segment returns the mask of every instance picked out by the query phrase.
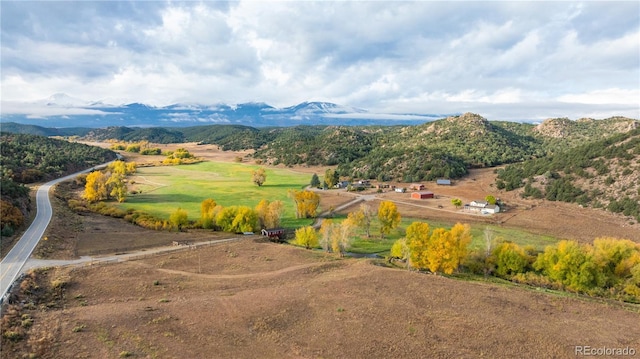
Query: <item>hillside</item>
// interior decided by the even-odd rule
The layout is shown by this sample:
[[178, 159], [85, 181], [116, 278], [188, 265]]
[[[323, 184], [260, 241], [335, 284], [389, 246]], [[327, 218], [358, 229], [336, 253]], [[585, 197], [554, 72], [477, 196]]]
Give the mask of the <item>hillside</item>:
[[[111, 139], [130, 142], [143, 141], [166, 143], [193, 142], [218, 145], [224, 150], [255, 150], [254, 157], [266, 163], [290, 165], [336, 165], [343, 176], [358, 178], [376, 178], [380, 180], [394, 180], [407, 182], [431, 180], [441, 177], [458, 178], [465, 175], [471, 167], [490, 167], [550, 156], [593, 141], [600, 140], [617, 133], [625, 133], [640, 126], [640, 121], [621, 117], [614, 117], [602, 120], [584, 119], [573, 121], [564, 118], [549, 119], [538, 125], [501, 121], [490, 121], [477, 114], [467, 113], [417, 125], [399, 126], [332, 126], [252, 127], [240, 125], [214, 125], [187, 127], [154, 127], [150, 128], [110, 127], [89, 131], [83, 139], [91, 141], [103, 141]], [[311, 103], [299, 108], [288, 109], [302, 116], [310, 108], [317, 112], [318, 104]], [[325, 106], [324, 110], [339, 111], [340, 109]]]
[[517, 164], [510, 165], [498, 172], [497, 188], [511, 190], [521, 189], [523, 197], [542, 198], [553, 201], [576, 202], [582, 205], [598, 208], [605, 208], [611, 211], [633, 217], [640, 222], [640, 126], [630, 131], [614, 135], [605, 139], [574, 147], [542, 158], [534, 159]]
[[22, 218], [27, 215], [29, 200], [29, 191], [25, 184], [49, 180], [103, 163], [116, 158], [116, 154], [112, 151], [93, 146], [34, 135], [0, 133], [0, 140], [2, 144], [0, 148], [0, 162], [2, 182], [1, 190], [2, 200], [2, 210], [1, 227], [3, 236], [10, 236], [15, 228], [19, 227], [22, 223]]

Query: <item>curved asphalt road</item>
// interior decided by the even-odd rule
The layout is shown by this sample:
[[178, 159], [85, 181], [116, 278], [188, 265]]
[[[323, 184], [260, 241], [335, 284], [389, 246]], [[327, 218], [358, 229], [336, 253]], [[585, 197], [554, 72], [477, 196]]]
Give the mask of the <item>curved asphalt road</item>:
[[37, 207], [36, 212], [36, 216], [32, 223], [12, 249], [0, 263], [0, 298], [3, 299], [18, 276], [23, 267], [43, 235], [52, 217], [52, 207], [49, 198], [49, 192], [50, 188], [60, 182], [75, 178], [78, 174], [89, 172], [95, 169], [104, 167], [110, 163], [95, 167], [48, 182], [41, 186], [36, 193], [36, 201]]

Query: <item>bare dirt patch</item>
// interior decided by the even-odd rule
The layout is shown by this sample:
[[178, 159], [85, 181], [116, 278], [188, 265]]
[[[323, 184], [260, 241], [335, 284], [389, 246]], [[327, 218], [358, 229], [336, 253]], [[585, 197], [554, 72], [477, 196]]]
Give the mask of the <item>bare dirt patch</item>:
[[[339, 259], [319, 253], [283, 245], [246, 240], [197, 250], [203, 265], [198, 266], [196, 253], [182, 252], [117, 264], [78, 268], [69, 271], [62, 304], [44, 309], [22, 311], [34, 321], [22, 340], [14, 342], [3, 339], [1, 358], [16, 358], [37, 350], [40, 358], [152, 357], [165, 358], [207, 358], [211, 357], [260, 358], [402, 358], [406, 357], [455, 358], [575, 357], [575, 345], [640, 349], [639, 307], [612, 302], [538, 292], [521, 287], [504, 286], [483, 282], [470, 282], [376, 266], [367, 260]], [[53, 333], [47, 340], [36, 341], [43, 333]]]

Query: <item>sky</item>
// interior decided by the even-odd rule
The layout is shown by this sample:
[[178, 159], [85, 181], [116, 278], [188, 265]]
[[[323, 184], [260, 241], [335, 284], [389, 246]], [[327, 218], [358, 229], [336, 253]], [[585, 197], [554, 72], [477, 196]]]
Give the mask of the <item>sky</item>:
[[1, 1], [1, 85], [2, 113], [9, 113], [16, 102], [35, 102], [59, 92], [88, 101], [102, 101], [116, 104], [137, 102], [157, 106], [179, 103], [201, 104], [263, 102], [276, 107], [287, 107], [306, 101], [325, 101], [382, 113], [478, 113], [490, 120], [530, 120], [560, 117], [575, 119], [584, 117], [601, 118], [619, 115], [640, 119], [640, 1], [566, 2], [475, 1], [471, 2], [397, 1], [185, 1]]

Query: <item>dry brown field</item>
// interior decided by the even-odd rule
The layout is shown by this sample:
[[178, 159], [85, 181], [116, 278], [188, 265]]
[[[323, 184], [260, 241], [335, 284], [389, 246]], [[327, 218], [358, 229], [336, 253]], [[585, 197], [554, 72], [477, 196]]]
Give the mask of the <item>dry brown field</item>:
[[64, 278], [67, 284], [61, 299], [35, 305], [39, 309], [21, 311], [34, 320], [26, 338], [16, 344], [3, 339], [2, 358], [18, 358], [31, 353], [40, 358], [347, 358], [574, 358], [576, 346], [640, 349], [640, 307], [614, 302], [541, 291], [480, 281], [472, 282], [380, 266], [367, 259], [339, 259], [331, 255], [285, 245], [245, 239], [236, 242], [120, 263], [75, 268], [51, 269], [39, 277], [39, 287], [45, 288], [56, 279]]

